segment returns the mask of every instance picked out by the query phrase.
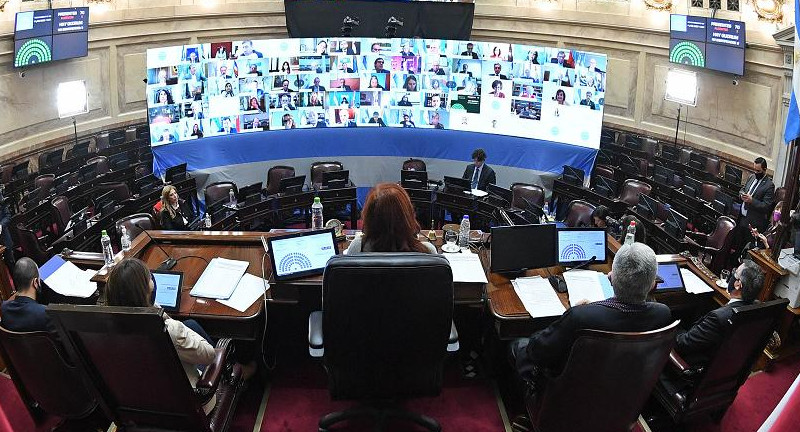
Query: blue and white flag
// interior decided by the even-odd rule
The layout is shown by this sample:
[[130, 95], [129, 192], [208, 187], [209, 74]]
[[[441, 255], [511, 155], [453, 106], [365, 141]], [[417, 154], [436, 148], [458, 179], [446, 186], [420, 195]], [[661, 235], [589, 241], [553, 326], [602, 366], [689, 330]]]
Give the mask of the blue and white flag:
[[784, 135], [784, 141], [787, 143], [800, 137], [800, 110], [798, 107], [798, 97], [800, 97], [800, 38], [798, 30], [798, 25], [800, 25], [800, 0], [795, 0], [795, 8], [794, 12], [795, 16], [795, 28], [793, 62], [793, 88], [791, 96], [790, 104], [786, 121]]

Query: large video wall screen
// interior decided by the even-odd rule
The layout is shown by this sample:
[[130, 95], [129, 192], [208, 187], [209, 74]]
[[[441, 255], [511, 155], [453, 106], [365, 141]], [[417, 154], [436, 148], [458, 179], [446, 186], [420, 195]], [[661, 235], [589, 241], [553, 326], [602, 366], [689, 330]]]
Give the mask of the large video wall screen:
[[607, 60], [605, 55], [567, 49], [491, 42], [414, 39], [335, 38], [250, 40], [155, 48], [147, 51], [147, 101], [153, 146], [218, 135], [301, 128], [340, 127], [413, 127], [482, 132], [548, 140], [594, 148], [598, 147], [603, 114]]

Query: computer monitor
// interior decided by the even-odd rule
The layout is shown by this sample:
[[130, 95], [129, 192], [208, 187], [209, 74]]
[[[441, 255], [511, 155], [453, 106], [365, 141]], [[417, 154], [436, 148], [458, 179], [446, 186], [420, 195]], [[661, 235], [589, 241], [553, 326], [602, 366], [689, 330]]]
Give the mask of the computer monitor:
[[605, 263], [607, 259], [607, 241], [606, 230], [603, 228], [560, 228], [557, 232], [557, 241], [558, 261], [560, 265], [567, 266], [573, 266], [591, 260], [596, 263]]
[[637, 176], [641, 174], [638, 162], [638, 160], [625, 155], [619, 155], [619, 165], [620, 169], [625, 173], [631, 174]]
[[427, 187], [428, 176], [426, 171], [406, 170], [401, 170], [401, 185], [403, 188], [416, 189], [426, 189]]
[[45, 160], [46, 167], [54, 166], [62, 162], [63, 159], [64, 149], [62, 148], [47, 153]]
[[469, 179], [465, 179], [457, 177], [444, 176], [444, 191], [450, 193], [458, 193], [467, 192], [471, 191], [471, 183]]
[[567, 183], [577, 186], [582, 186], [584, 182], [585, 173], [582, 169], [567, 165], [563, 165], [563, 169], [561, 177], [561, 180]]
[[705, 170], [707, 160], [707, 156], [697, 153], [690, 153], [689, 166], [697, 170]]
[[54, 178], [52, 185], [52, 187], [56, 192], [57, 194], [61, 194], [67, 190], [69, 186], [69, 181], [70, 177], [74, 174], [70, 173], [66, 173]]
[[305, 184], [306, 177], [304, 174], [299, 176], [281, 178], [279, 182], [279, 193], [284, 195], [301, 193]]
[[41, 198], [41, 188], [35, 188], [27, 193], [24, 198], [26, 205], [26, 211], [40, 204]]
[[139, 189], [139, 192], [150, 190], [156, 187], [159, 181], [153, 174], [148, 174], [144, 176], [135, 180], [134, 183], [135, 189]]
[[261, 194], [262, 186], [262, 182], [259, 182], [243, 187], [238, 190], [237, 199], [239, 203], [247, 203], [249, 197], [252, 203], [253, 200], [253, 195], [256, 195], [256, 199]]
[[329, 259], [339, 253], [334, 228], [296, 233], [267, 238], [269, 253], [275, 281], [284, 281], [309, 276], [322, 274]]
[[658, 183], [664, 185], [668, 186], [672, 184], [672, 180], [674, 175], [674, 171], [663, 166], [658, 164], [654, 166], [653, 176], [653, 180]]
[[710, 204], [715, 210], [724, 215], [728, 215], [732, 213], [733, 206], [735, 201], [735, 197], [731, 195], [726, 193], [722, 189], [718, 189], [715, 194], [714, 201]]
[[626, 138], [625, 147], [635, 150], [642, 150], [642, 141], [641, 137], [630, 135], [629, 134]]
[[113, 197], [114, 191], [107, 191], [94, 199], [93, 202], [94, 214], [98, 214], [104, 217], [108, 214], [109, 210], [113, 208], [114, 202]]
[[76, 157], [83, 156], [87, 155], [90, 143], [89, 141], [85, 141], [85, 142], [78, 143], [73, 146], [72, 151], [71, 150], [72, 157]]
[[658, 263], [657, 274], [661, 281], [656, 286], [656, 291], [660, 292], [671, 291], [685, 291], [685, 284], [679, 267], [677, 263], [672, 262], [670, 263]]
[[494, 196], [504, 201], [505, 201], [506, 205], [510, 205], [513, 200], [513, 192], [509, 189], [504, 188], [497, 186], [493, 184], [487, 184], [486, 188], [486, 192], [490, 195]]
[[693, 197], [697, 197], [701, 190], [702, 182], [699, 181], [693, 178], [688, 176], [684, 176], [683, 181], [683, 186], [682, 190], [684, 194]]
[[490, 265], [491, 271], [497, 273], [518, 272], [526, 270], [554, 266], [558, 263], [556, 245], [557, 229], [555, 224], [532, 224], [532, 225], [498, 226], [491, 228], [491, 236]]
[[84, 182], [90, 180], [96, 176], [97, 170], [97, 163], [88, 164], [83, 166], [79, 168], [78, 173], [78, 182]]
[[636, 212], [642, 217], [649, 220], [655, 220], [659, 212], [659, 207], [662, 205], [659, 201], [647, 195], [640, 193], [639, 196], [639, 200], [636, 206]]
[[667, 215], [667, 219], [664, 224], [664, 229], [668, 234], [677, 239], [683, 239], [685, 235], [686, 226], [688, 222], [688, 218], [687, 218], [670, 207], [668, 214]]
[[670, 146], [666, 145], [662, 145], [662, 150], [661, 154], [663, 158], [676, 162], [680, 161], [679, 160], [679, 151], [677, 147]]
[[123, 169], [130, 165], [130, 160], [126, 157], [117, 157], [113, 159], [109, 159], [109, 166], [112, 171], [118, 171]]
[[348, 186], [349, 180], [349, 170], [336, 170], [334, 171], [326, 171], [322, 173], [322, 188], [329, 189], [340, 189]]
[[23, 178], [27, 178], [29, 171], [28, 172], [29, 164], [29, 159], [16, 165], [12, 169], [12, 180]]
[[187, 175], [187, 163], [182, 163], [172, 167], [167, 168], [165, 172], [165, 183], [171, 183], [182, 180], [186, 179]]
[[726, 163], [724, 174], [724, 179], [729, 182], [733, 183], [737, 185], [741, 185], [742, 183], [743, 171], [735, 166]]
[[615, 166], [617, 165], [614, 154], [607, 150], [603, 149], [599, 149], [597, 155], [595, 162], [596, 165], [602, 165]]
[[603, 176], [595, 176], [595, 192], [607, 198], [613, 198], [617, 196], [618, 182], [615, 181]]

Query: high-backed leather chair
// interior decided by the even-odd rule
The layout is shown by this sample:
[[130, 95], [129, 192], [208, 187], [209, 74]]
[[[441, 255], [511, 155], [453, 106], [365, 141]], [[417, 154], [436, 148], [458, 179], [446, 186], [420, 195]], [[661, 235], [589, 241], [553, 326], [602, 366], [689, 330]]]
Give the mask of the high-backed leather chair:
[[[46, 311], [65, 336], [67, 345], [85, 367], [90, 382], [96, 390], [102, 407], [110, 419], [123, 430], [132, 431], [159, 430], [208, 432], [225, 431], [229, 425], [241, 390], [241, 367], [230, 362], [232, 348], [230, 339], [221, 339], [217, 344], [217, 354], [214, 362], [206, 367], [195, 388], [191, 386], [165, 326], [162, 308], [104, 307], [51, 304]], [[214, 408], [207, 416], [203, 410], [203, 404], [215, 395], [217, 400]]]
[[273, 195], [279, 193], [280, 181], [281, 179], [295, 176], [295, 169], [290, 166], [277, 165], [272, 167], [268, 170], [266, 182], [267, 195]]
[[705, 167], [705, 171], [715, 177], [719, 177], [721, 167], [720, 166], [720, 160], [718, 156], [707, 155]]
[[658, 141], [654, 139], [650, 138], [642, 138], [642, 151], [646, 153], [647, 156], [646, 159], [649, 163], [652, 163], [659, 149]]
[[316, 162], [312, 163], [310, 170], [311, 178], [313, 185], [318, 186], [322, 184], [323, 180], [323, 173], [325, 172], [343, 170], [343, 163], [336, 161], [330, 161], [326, 162]]
[[725, 267], [731, 252], [733, 237], [733, 231], [737, 225], [733, 219], [727, 216], [720, 216], [717, 220], [714, 230], [709, 234], [700, 233], [687, 231], [687, 235], [691, 237], [701, 245], [698, 255], [703, 262], [713, 273], [717, 274]]
[[623, 202], [630, 206], [637, 206], [639, 199], [639, 194], [650, 195], [652, 188], [649, 184], [633, 179], [628, 179], [623, 182], [618, 200]]
[[10, 228], [14, 244], [19, 246], [23, 255], [32, 259], [40, 266], [47, 262], [52, 255], [52, 249], [42, 244], [34, 232], [20, 224], [14, 225], [13, 223]]
[[714, 201], [717, 193], [720, 189], [720, 185], [705, 182], [701, 184], [700, 197], [703, 200], [710, 203]]
[[403, 162], [402, 170], [426, 171], [427, 171], [426, 163], [420, 159], [411, 158]]
[[122, 227], [124, 226], [131, 241], [133, 241], [144, 230], [152, 230], [157, 228], [154, 220], [149, 213], [137, 213], [120, 219], [115, 222], [116, 234], [121, 237]]
[[[2, 327], [0, 321], [0, 353], [7, 363], [9, 373], [26, 408], [35, 422], [44, 418], [43, 414], [56, 416], [66, 420], [86, 418], [94, 412], [98, 405], [85, 379], [85, 373], [80, 364], [76, 364], [69, 358], [62, 345], [48, 331], [26, 332], [13, 332]], [[110, 423], [105, 421], [106, 428]]]
[[591, 226], [592, 222], [591, 216], [596, 207], [588, 202], [583, 200], [572, 200], [567, 207], [564, 222], [568, 227], [587, 227]]
[[106, 173], [110, 171], [110, 167], [107, 156], [98, 155], [88, 159], [86, 163], [87, 165], [96, 164], [96, 175], [101, 175]]
[[653, 331], [637, 333], [626, 333], [591, 330], [580, 330], [571, 350], [564, 368], [558, 376], [545, 376], [540, 390], [525, 397], [525, 403], [530, 421], [536, 431], [574, 431], [615, 432], [631, 430], [667, 361], [674, 342], [678, 321], [670, 325]]
[[228, 181], [222, 181], [213, 183], [205, 187], [204, 192], [205, 203], [207, 207], [224, 199], [228, 199], [230, 190], [234, 190], [234, 194], [238, 194], [238, 189], [235, 183]]
[[55, 175], [53, 174], [44, 174], [37, 176], [34, 180], [34, 187], [39, 188], [44, 191], [45, 189], [48, 193], [51, 188], [54, 181]]
[[[452, 324], [453, 300], [452, 271], [442, 255], [415, 253], [376, 253], [356, 256], [335, 256], [329, 260], [323, 277], [322, 298], [323, 311], [312, 313], [309, 319], [309, 342], [312, 355], [321, 355], [329, 378], [329, 389], [332, 399], [393, 400], [417, 396], [434, 396], [440, 393], [443, 375], [443, 366], [454, 331]], [[355, 409], [326, 415], [319, 421], [319, 430], [324, 431], [337, 422], [356, 416], [393, 416], [412, 421], [431, 430], [441, 430], [435, 420], [396, 409]]]
[[96, 136], [96, 147], [97, 151], [105, 149], [110, 147], [110, 139], [109, 134], [108, 132], [104, 132], [99, 134]]
[[511, 185], [512, 197], [512, 207], [523, 209], [529, 208], [525, 200], [531, 201], [529, 202], [541, 207], [544, 205], [545, 193], [544, 189], [538, 185], [522, 183], [515, 183]]
[[[786, 311], [787, 299], [779, 299], [762, 303], [734, 307], [729, 326], [716, 352], [705, 367], [693, 369], [676, 353], [672, 353], [663, 378], [659, 380], [653, 393], [655, 398], [664, 408], [675, 423], [686, 423], [711, 413], [715, 418], [721, 419], [736, 397], [739, 387], [747, 380], [753, 366], [767, 344], [780, 317]], [[682, 381], [688, 381], [691, 385], [674, 385]], [[677, 381], [671, 377], [679, 377]]]
[[55, 235], [59, 236], [63, 234], [66, 228], [66, 226], [72, 216], [72, 212], [70, 208], [68, 198], [64, 196], [56, 196], [51, 201], [51, 213], [56, 230]]
[[123, 182], [110, 182], [106, 183], [101, 183], [97, 185], [98, 195], [100, 195], [109, 191], [113, 191], [112, 199], [118, 202], [126, 200], [131, 196], [129, 188], [127, 184]]
[[608, 179], [614, 180], [614, 176], [615, 172], [614, 168], [606, 165], [595, 165], [592, 176], [600, 176], [604, 177]]

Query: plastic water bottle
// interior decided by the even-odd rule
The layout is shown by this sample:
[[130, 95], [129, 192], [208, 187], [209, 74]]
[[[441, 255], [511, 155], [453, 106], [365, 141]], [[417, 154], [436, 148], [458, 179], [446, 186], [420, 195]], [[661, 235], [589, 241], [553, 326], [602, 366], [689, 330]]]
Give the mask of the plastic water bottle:
[[212, 223], [210, 215], [207, 213], [206, 212], [204, 219], [204, 226], [206, 229], [210, 229], [212, 225]]
[[123, 251], [129, 251], [131, 248], [131, 240], [127, 231], [126, 227], [123, 225], [121, 228], [121, 232], [120, 237], [121, 247]]
[[230, 189], [229, 192], [229, 204], [232, 206], [236, 206], [237, 203], [236, 200], [235, 194], [233, 190], [234, 189]]
[[314, 202], [311, 207], [312, 221], [312, 229], [316, 230], [324, 228], [323, 211], [323, 206], [321, 202], [319, 197], [315, 197]]
[[102, 230], [101, 237], [101, 247], [105, 264], [105, 265], [111, 267], [114, 263], [114, 255], [113, 250], [111, 244], [111, 240], [108, 235], [106, 230]]
[[625, 237], [624, 244], [625, 245], [630, 245], [634, 243], [635, 241], [636, 222], [635, 221], [631, 221], [629, 226], [627, 229], [627, 233]]
[[549, 206], [548, 202], [545, 202], [543, 208], [544, 217], [545, 221], [549, 221], [550, 219], [550, 213]]
[[462, 249], [469, 249], [470, 225], [469, 215], [464, 215], [460, 224], [459, 237], [459, 245]]

